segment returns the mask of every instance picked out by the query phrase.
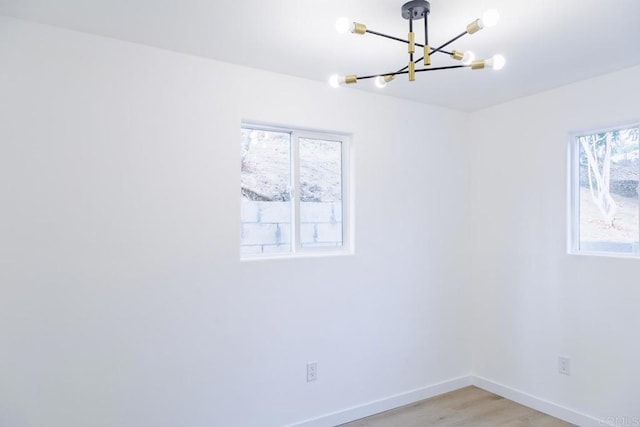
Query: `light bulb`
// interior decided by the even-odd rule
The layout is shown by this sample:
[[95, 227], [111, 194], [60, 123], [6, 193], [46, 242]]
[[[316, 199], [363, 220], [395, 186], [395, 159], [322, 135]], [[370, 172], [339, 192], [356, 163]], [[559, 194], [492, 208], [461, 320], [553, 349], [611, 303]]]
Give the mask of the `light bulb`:
[[375, 83], [376, 87], [381, 89], [387, 86], [387, 82], [384, 77], [385, 76], [379, 76], [375, 78]]
[[329, 85], [333, 88], [337, 88], [342, 84], [345, 82], [345, 77], [337, 74], [333, 74], [329, 79]]
[[348, 18], [343, 16], [344, 17], [340, 17], [336, 20], [335, 27], [336, 31], [341, 34], [345, 34], [350, 31], [351, 27], [352, 27], [352, 23]]
[[475, 55], [474, 53], [470, 51], [466, 51], [464, 54], [462, 59], [461, 60], [462, 64], [466, 66], [471, 65], [471, 64], [475, 59]]
[[495, 70], [500, 70], [505, 67], [506, 62], [506, 58], [505, 60], [504, 56], [497, 54], [499, 55], [495, 55], [491, 58], [485, 61], [486, 65], [490, 67]]
[[337, 88], [342, 85], [347, 84], [353, 84], [357, 83], [358, 79], [357, 75], [353, 74], [354, 75], [348, 75], [344, 76], [336, 74], [329, 77], [329, 85], [334, 88]]
[[499, 22], [500, 18], [499, 12], [497, 10], [493, 9], [488, 9], [483, 15], [481, 20], [482, 22], [482, 28], [490, 28], [495, 26]]

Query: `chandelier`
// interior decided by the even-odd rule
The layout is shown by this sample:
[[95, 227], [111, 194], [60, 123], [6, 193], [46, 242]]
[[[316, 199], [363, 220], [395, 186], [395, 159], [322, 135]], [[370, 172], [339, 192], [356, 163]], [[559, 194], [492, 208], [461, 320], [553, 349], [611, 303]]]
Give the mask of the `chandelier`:
[[[417, 72], [423, 72], [464, 68], [470, 68], [474, 70], [489, 68], [496, 70], [502, 69], [505, 64], [505, 58], [501, 55], [496, 55], [488, 59], [476, 59], [475, 54], [470, 51], [463, 52], [456, 50], [448, 51], [444, 49], [464, 36], [474, 34], [483, 29], [495, 26], [499, 20], [499, 13], [493, 9], [486, 11], [481, 18], [477, 19], [469, 24], [465, 31], [436, 48], [432, 48], [429, 43], [428, 16], [430, 12], [430, 3], [425, 0], [413, 0], [404, 4], [401, 9], [401, 14], [404, 19], [408, 20], [409, 30], [407, 39], [396, 37], [368, 29], [366, 25], [351, 21], [345, 17], [338, 18], [336, 22], [336, 31], [344, 34], [348, 32], [360, 35], [369, 34], [397, 41], [408, 45], [408, 65], [396, 71], [362, 76], [354, 75], [343, 76], [336, 74], [332, 75], [329, 80], [330, 85], [336, 88], [344, 84], [353, 84], [361, 80], [374, 79], [375, 85], [380, 88], [384, 87], [398, 75], [407, 74], [409, 81], [414, 81]], [[458, 65], [431, 67], [431, 57], [435, 54], [444, 54], [456, 61], [461, 61]], [[414, 28], [414, 22], [424, 19], [424, 44], [417, 43]], [[422, 48], [423, 56], [416, 60], [416, 47]], [[416, 65], [421, 62], [424, 68], [416, 69]]]

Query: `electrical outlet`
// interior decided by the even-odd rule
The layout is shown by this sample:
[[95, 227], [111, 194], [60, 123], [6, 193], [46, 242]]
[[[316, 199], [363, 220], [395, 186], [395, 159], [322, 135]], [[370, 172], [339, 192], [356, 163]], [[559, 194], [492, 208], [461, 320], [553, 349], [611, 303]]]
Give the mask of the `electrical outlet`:
[[309, 362], [311, 363], [307, 363], [307, 382], [309, 382], [316, 381], [318, 377], [316, 376], [318, 375], [317, 368], [318, 363], [316, 362]]
[[571, 375], [570, 362], [570, 358], [561, 356], [559, 356], [558, 359], [558, 370], [560, 374], [567, 375]]

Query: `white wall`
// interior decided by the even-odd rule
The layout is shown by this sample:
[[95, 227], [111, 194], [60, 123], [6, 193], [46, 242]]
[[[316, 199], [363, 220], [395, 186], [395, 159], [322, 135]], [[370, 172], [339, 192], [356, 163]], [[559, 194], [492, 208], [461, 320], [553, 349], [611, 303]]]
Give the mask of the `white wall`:
[[[464, 272], [455, 254], [464, 239], [466, 114], [350, 90], [335, 91], [321, 84], [123, 42], [0, 17], [0, 343], [0, 425], [37, 427], [132, 426], [277, 426], [310, 418], [468, 374], [469, 367]], [[353, 256], [240, 263], [239, 258], [239, 128], [241, 119], [353, 133], [356, 252]], [[306, 361], [319, 361], [319, 382], [305, 383]], [[380, 209], [380, 200], [390, 200], [387, 209]]]
[[[628, 123], [640, 119], [640, 68], [636, 67], [474, 113], [472, 117], [470, 184], [471, 237], [473, 302], [476, 309], [473, 324], [473, 373], [512, 388], [599, 419], [606, 417], [628, 417], [626, 422], [640, 419], [640, 400], [637, 391], [640, 384], [638, 303], [640, 299], [640, 264], [638, 260], [574, 256], [567, 255], [567, 148], [569, 132]], [[571, 357], [572, 375], [568, 377], [557, 374], [557, 355]]]

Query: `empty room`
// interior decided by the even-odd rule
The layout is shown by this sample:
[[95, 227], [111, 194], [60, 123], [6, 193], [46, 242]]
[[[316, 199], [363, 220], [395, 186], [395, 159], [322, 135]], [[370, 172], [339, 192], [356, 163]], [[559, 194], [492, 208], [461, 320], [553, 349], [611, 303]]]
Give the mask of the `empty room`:
[[640, 426], [640, 44], [640, 0], [323, 0], [315, 2], [288, 0], [0, 0], [0, 427], [287, 427]]

